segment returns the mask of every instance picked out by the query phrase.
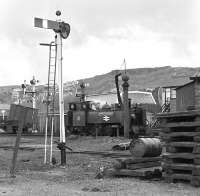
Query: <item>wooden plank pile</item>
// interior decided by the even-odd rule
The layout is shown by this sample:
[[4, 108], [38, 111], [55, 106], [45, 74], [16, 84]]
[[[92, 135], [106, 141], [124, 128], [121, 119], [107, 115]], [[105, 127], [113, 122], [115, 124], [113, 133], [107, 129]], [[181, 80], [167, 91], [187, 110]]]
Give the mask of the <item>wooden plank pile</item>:
[[149, 179], [152, 178], [156, 177], [160, 177], [162, 176], [161, 167], [161, 158], [160, 154], [162, 149], [160, 140], [156, 138], [137, 138], [139, 139], [132, 140], [129, 147], [130, 153], [129, 158], [118, 158], [111, 169], [107, 169], [105, 175], [118, 176], [123, 176], [140, 177]]
[[166, 149], [166, 153], [163, 154], [162, 169], [163, 167], [163, 174], [165, 181], [170, 182], [185, 181], [189, 183], [194, 186], [200, 186], [200, 111], [187, 111], [189, 112], [184, 112], [164, 114], [159, 116], [162, 120], [162, 124], [163, 128], [162, 130], [161, 137], [165, 143]]
[[139, 177], [149, 179], [162, 176], [161, 167], [161, 157], [143, 157], [139, 158], [122, 158], [116, 159], [116, 163], [113, 164], [113, 168], [107, 170], [106, 173], [108, 175], [116, 176], [120, 176]]

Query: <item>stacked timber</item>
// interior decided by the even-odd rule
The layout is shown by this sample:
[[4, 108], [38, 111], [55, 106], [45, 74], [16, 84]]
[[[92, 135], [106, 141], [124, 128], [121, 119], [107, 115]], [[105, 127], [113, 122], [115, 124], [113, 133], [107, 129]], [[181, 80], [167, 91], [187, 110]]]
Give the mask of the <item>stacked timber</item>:
[[129, 149], [131, 153], [131, 154], [129, 158], [119, 158], [115, 160], [117, 161], [113, 164], [113, 168], [106, 171], [106, 175], [123, 176], [139, 177], [151, 179], [149, 178], [160, 177], [161, 177], [162, 173], [161, 170], [161, 155], [160, 157], [162, 147], [161, 146], [160, 140], [155, 138], [138, 138], [138, 139], [131, 141]]
[[170, 182], [182, 181], [186, 181], [195, 186], [200, 186], [200, 111], [186, 111], [188, 112], [171, 113], [160, 115], [159, 116], [162, 120], [162, 124], [163, 128], [161, 133], [161, 137], [165, 143], [166, 151], [163, 155], [162, 167], [164, 172], [163, 174], [165, 181]]

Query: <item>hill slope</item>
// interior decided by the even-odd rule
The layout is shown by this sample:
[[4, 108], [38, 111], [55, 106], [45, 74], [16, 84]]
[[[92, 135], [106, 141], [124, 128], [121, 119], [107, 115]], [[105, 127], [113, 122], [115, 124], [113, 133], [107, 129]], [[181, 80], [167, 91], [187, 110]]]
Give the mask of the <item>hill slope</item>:
[[[127, 70], [127, 74], [129, 77], [130, 90], [140, 90], [148, 88], [155, 88], [157, 87], [182, 85], [190, 81], [189, 77], [199, 72], [200, 68], [177, 67], [172, 67], [168, 66], [167, 67], [149, 68], [145, 68], [131, 69]], [[84, 80], [85, 82], [90, 84], [89, 89], [88, 87], [88, 92], [93, 93], [98, 93], [107, 92], [113, 89], [115, 89], [114, 77], [117, 72], [117, 70], [116, 70], [103, 75], [99, 75], [91, 78], [88, 78]]]
[[[165, 66], [167, 67], [145, 68], [129, 69], [127, 70], [127, 74], [129, 77], [129, 86], [130, 84], [129, 90], [142, 90], [148, 88], [154, 88], [162, 86], [171, 86], [182, 85], [190, 81], [189, 77], [199, 72], [200, 72], [200, 67], [196, 68], [180, 67], [175, 67]], [[86, 92], [88, 94], [93, 94], [107, 92], [111, 91], [115, 91], [115, 83], [114, 79], [116, 74], [119, 70], [115, 70], [105, 74], [99, 75], [89, 78], [83, 79], [83, 81], [90, 84]], [[4, 87], [0, 87], [0, 103], [8, 103], [8, 105], [11, 101], [11, 93], [14, 88], [18, 88], [20, 86], [2, 86]], [[119, 81], [120, 85], [122, 83], [121, 78]]]

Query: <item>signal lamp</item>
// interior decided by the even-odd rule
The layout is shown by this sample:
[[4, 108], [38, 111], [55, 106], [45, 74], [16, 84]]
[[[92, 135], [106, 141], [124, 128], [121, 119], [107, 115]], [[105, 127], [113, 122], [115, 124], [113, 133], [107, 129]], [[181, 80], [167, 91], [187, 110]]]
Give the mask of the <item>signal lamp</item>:
[[70, 104], [70, 110], [76, 110], [76, 105], [74, 104]]
[[87, 109], [87, 105], [86, 104], [82, 104], [82, 109]]

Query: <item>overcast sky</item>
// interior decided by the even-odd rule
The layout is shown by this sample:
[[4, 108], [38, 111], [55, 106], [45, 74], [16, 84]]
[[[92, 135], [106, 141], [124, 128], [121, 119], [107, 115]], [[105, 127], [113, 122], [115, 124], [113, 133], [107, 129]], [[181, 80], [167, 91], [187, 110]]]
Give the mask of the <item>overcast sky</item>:
[[1, 15], [0, 20], [1, 29], [0, 34], [0, 64], [1, 68], [0, 75], [0, 85], [20, 84], [25, 80], [30, 80], [33, 75], [43, 84], [47, 83], [48, 61], [48, 47], [38, 46], [40, 42], [49, 43], [54, 39], [54, 32], [50, 30], [34, 28], [34, 17], [56, 20], [55, 12], [59, 9], [62, 13], [62, 19], [70, 24], [71, 28], [71, 33], [67, 40], [63, 40], [64, 48], [63, 55], [64, 81], [69, 81], [93, 76], [105, 73], [115, 69], [120, 69], [124, 58], [126, 59], [127, 64], [127, 68], [166, 66], [179, 66], [200, 67], [200, 0], [41, 0], [0, 0], [0, 11]]

